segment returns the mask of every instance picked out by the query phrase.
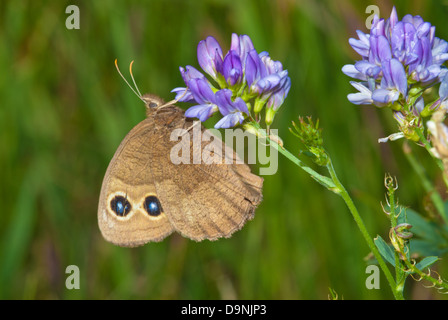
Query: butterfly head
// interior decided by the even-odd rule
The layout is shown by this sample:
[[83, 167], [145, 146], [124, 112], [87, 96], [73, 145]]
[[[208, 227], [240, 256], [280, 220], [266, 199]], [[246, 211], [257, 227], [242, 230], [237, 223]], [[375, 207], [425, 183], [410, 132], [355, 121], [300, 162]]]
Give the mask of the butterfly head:
[[155, 95], [149, 94], [146, 94], [142, 95], [141, 99], [145, 104], [147, 109], [156, 109], [164, 105], [165, 103], [165, 101], [161, 98]]

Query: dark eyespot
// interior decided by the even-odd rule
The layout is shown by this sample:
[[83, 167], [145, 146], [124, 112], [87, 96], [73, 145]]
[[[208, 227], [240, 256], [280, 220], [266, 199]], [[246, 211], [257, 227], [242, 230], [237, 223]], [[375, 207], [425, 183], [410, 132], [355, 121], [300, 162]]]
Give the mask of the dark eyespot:
[[128, 200], [125, 197], [121, 196], [115, 196], [111, 201], [111, 209], [119, 216], [125, 216], [131, 211], [132, 207]]
[[149, 107], [151, 108], [155, 108], [159, 105], [158, 104], [154, 102], [150, 102], [152, 103], [149, 103]]
[[148, 214], [152, 216], [156, 216], [160, 215], [163, 210], [161, 205], [157, 197], [153, 196], [149, 196], [145, 198], [144, 207]]

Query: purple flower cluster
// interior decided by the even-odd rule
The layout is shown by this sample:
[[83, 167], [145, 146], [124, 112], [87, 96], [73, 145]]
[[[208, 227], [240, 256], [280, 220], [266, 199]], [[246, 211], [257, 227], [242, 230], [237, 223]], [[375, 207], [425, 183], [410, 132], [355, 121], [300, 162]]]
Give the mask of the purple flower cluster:
[[349, 42], [353, 49], [361, 55], [362, 59], [353, 65], [346, 65], [341, 69], [346, 75], [362, 81], [350, 83], [360, 92], [348, 95], [348, 100], [355, 104], [373, 104], [379, 107], [390, 106], [393, 110], [406, 112], [411, 111], [418, 115], [426, 105], [421, 97], [425, 89], [441, 81], [446, 73], [446, 68], [441, 66], [448, 58], [448, 42], [435, 37], [435, 27], [418, 16], [407, 15], [399, 22], [395, 6], [388, 20], [384, 20], [375, 16], [369, 35], [357, 30], [359, 39], [350, 38]]
[[283, 70], [282, 64], [278, 61], [273, 61], [267, 52], [257, 53], [249, 36], [232, 34], [231, 46], [225, 57], [219, 44], [215, 38], [210, 36], [199, 42], [197, 49], [198, 62], [202, 69], [215, 81], [217, 85], [213, 85], [204, 74], [191, 66], [179, 67], [182, 77], [187, 87], [181, 87], [173, 89], [176, 94], [176, 99], [180, 101], [197, 103], [185, 112], [185, 117], [198, 118], [202, 123], [218, 111], [223, 117], [216, 123], [215, 128], [229, 128], [243, 123], [244, 120], [251, 117], [251, 109], [257, 116], [266, 105], [266, 115], [265, 120], [268, 127], [272, 122], [275, 114], [284, 101], [290, 89], [291, 83], [287, 70]]

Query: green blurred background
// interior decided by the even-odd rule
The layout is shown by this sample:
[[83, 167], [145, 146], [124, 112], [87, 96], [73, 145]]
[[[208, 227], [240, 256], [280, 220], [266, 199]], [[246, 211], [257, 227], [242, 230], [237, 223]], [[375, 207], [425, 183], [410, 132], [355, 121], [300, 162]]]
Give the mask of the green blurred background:
[[[116, 57], [125, 75], [130, 61], [134, 60], [134, 74], [141, 91], [158, 94], [167, 100], [172, 98], [171, 89], [183, 84], [177, 67], [189, 64], [197, 67], [196, 44], [210, 34], [215, 36], [225, 50], [229, 49], [231, 33], [249, 34], [258, 52], [267, 50], [273, 59], [281, 61], [291, 77], [293, 87], [274, 123], [288, 150], [298, 153], [300, 146], [288, 129], [292, 120], [308, 115], [320, 119], [326, 147], [331, 154], [340, 179], [352, 195], [372, 235], [388, 236], [388, 221], [379, 203], [384, 199], [383, 177], [387, 171], [398, 178], [400, 203], [424, 213], [426, 195], [402, 153], [402, 141], [379, 145], [376, 140], [397, 131], [389, 111], [351, 105], [345, 96], [353, 90], [341, 68], [359, 57], [347, 43], [357, 29], [365, 31], [366, 7], [371, 1], [231, 1], [221, 0], [199, 1], [105, 1], [0, 1], [0, 103], [0, 164], [2, 169], [0, 188], [0, 298], [11, 299], [328, 299], [329, 286], [345, 299], [391, 299], [392, 295], [383, 274], [379, 290], [366, 290], [365, 258], [369, 251], [342, 200], [322, 187], [280, 155], [278, 174], [264, 177], [264, 199], [254, 219], [230, 239], [197, 243], [173, 234], [163, 242], [132, 249], [116, 247], [103, 240], [97, 225], [97, 206], [101, 183], [109, 161], [126, 133], [145, 116], [143, 105], [120, 78], [113, 65]], [[436, 26], [436, 36], [447, 39], [447, 1], [377, 1], [382, 18], [387, 17], [395, 3], [400, 18], [407, 13], [418, 14]], [[409, 279], [406, 291], [406, 298], [439, 299], [444, 297]], [[80, 290], [65, 289], [65, 267], [77, 264], [81, 275]], [[80, 8], [80, 30], [67, 30], [65, 8], [72, 3]], [[439, 178], [426, 153], [413, 146], [419, 158], [428, 168], [428, 174], [438, 184]], [[447, 276], [448, 264], [443, 261], [437, 264], [437, 272]]]

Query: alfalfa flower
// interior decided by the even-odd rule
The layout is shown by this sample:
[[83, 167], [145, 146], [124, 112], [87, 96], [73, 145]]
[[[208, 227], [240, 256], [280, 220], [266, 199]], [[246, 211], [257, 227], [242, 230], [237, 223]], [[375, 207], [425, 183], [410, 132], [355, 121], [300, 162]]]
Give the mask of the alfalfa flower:
[[199, 104], [192, 107], [188, 109], [185, 113], [185, 117], [195, 117], [200, 119], [200, 121], [206, 121], [210, 117], [219, 110], [216, 97], [213, 91], [210, 87], [207, 80], [204, 78], [196, 78], [188, 80], [188, 87], [194, 100]]
[[[448, 58], [448, 45], [446, 41], [435, 37], [435, 27], [418, 16], [407, 15], [399, 22], [395, 6], [388, 20], [375, 18], [369, 35], [357, 30], [358, 39], [350, 38], [349, 43], [355, 51], [361, 55], [362, 59], [353, 65], [345, 65], [341, 70], [348, 76], [368, 83], [362, 85], [371, 91], [371, 99], [363, 99], [363, 104], [378, 103], [377, 106], [389, 106], [400, 99], [400, 103], [404, 105], [410, 98], [408, 93], [412, 87], [418, 87], [422, 89], [441, 81], [441, 77], [446, 72], [442, 65]], [[360, 100], [354, 96], [348, 95], [349, 101], [359, 104]]]
[[180, 87], [172, 90], [179, 101], [197, 103], [185, 112], [186, 117], [197, 118], [203, 122], [219, 111], [223, 118], [215, 124], [215, 128], [227, 128], [242, 124], [246, 120], [259, 119], [258, 115], [264, 108], [266, 112], [264, 119], [267, 126], [271, 125], [275, 115], [289, 93], [291, 82], [287, 72], [279, 61], [273, 61], [267, 52], [257, 53], [249, 36], [233, 34], [230, 49], [224, 56], [220, 45], [215, 38], [209, 37], [199, 42], [197, 50], [199, 66], [214, 80], [210, 82], [205, 75], [193, 67], [180, 68], [181, 75], [187, 87]]
[[[433, 87], [441, 82], [448, 70], [442, 65], [448, 58], [448, 43], [444, 40], [435, 37], [435, 27], [418, 16], [406, 15], [399, 21], [395, 7], [394, 7], [389, 18], [385, 20], [375, 16], [369, 35], [357, 30], [358, 39], [353, 38], [349, 39], [349, 43], [356, 52], [361, 55], [361, 59], [353, 64], [345, 65], [342, 69], [343, 73], [357, 80], [350, 83], [359, 91], [348, 95], [348, 100], [355, 104], [372, 104], [378, 107], [391, 108], [394, 112], [395, 117], [404, 136], [408, 138], [417, 139], [412, 130], [421, 125], [420, 118], [429, 116], [439, 108], [444, 100], [444, 98], [425, 95], [426, 90]], [[407, 123], [411, 127], [406, 127]]]
[[223, 59], [222, 50], [217, 40], [213, 37], [207, 37], [206, 39], [199, 42], [197, 49], [197, 55], [199, 64], [204, 71], [210, 75], [213, 79], [217, 80], [218, 76], [222, 73], [222, 69]]
[[233, 93], [228, 89], [223, 89], [216, 92], [217, 101], [220, 107], [220, 112], [224, 117], [216, 123], [215, 128], [226, 128], [233, 127], [239, 124], [242, 124], [244, 120], [244, 116], [249, 114], [248, 108], [245, 102], [239, 97], [238, 97], [233, 101], [231, 97]]

